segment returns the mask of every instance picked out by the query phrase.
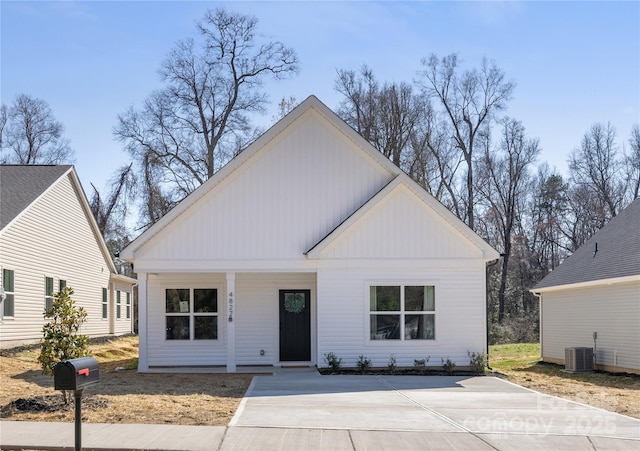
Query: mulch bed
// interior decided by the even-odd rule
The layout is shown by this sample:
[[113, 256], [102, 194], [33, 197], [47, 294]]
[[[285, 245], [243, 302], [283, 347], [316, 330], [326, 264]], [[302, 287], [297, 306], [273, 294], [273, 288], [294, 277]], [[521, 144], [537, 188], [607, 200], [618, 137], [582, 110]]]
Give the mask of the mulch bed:
[[[75, 409], [75, 404], [74, 400], [68, 403], [64, 402], [62, 394], [37, 396], [27, 398], [19, 398], [0, 408], [0, 417], [5, 418], [11, 417], [12, 413], [23, 412], [48, 412], [71, 411]], [[82, 399], [82, 407], [94, 409], [107, 407], [110, 403], [106, 400], [89, 395], [85, 395]]]
[[445, 371], [438, 369], [399, 368], [393, 371], [392, 371], [387, 368], [375, 368], [369, 369], [364, 372], [356, 368], [342, 368], [338, 369], [326, 368], [318, 368], [319, 373], [322, 375], [400, 375], [423, 376], [481, 376], [486, 374], [472, 371], [462, 370]]

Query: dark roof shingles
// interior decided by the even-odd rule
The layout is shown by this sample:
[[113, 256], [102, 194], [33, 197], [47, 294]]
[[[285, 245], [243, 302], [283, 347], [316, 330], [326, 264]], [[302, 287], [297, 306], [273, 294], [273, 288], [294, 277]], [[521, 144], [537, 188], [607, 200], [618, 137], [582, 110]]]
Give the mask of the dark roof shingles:
[[69, 165], [0, 165], [0, 231], [5, 227], [24, 210], [39, 196], [68, 170], [72, 167]]
[[559, 266], [534, 287], [533, 290], [557, 286], [588, 282], [599, 280], [640, 275], [640, 198], [638, 198], [611, 220]]

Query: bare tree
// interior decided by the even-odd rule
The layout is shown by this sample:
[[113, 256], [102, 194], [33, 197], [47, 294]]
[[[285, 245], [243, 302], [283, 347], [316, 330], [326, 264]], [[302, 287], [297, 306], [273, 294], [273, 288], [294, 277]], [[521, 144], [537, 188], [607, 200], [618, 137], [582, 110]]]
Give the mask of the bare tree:
[[337, 91], [345, 96], [337, 113], [361, 135], [395, 164], [410, 173], [415, 162], [416, 155], [412, 148], [419, 140], [416, 128], [431, 121], [429, 117], [433, 111], [426, 97], [413, 93], [413, 87], [406, 83], [384, 83], [381, 87], [370, 68], [365, 65], [360, 70], [359, 74], [352, 70], [339, 70], [335, 86]]
[[[8, 108], [5, 104], [1, 104], [3, 105], [0, 105], [0, 152], [2, 151], [3, 147], [3, 139], [4, 133], [8, 120]], [[1, 159], [0, 157], [0, 161], [1, 163]]]
[[132, 270], [130, 265], [118, 259], [116, 254], [130, 242], [127, 224], [128, 212], [137, 192], [137, 181], [133, 169], [133, 163], [118, 168], [109, 182], [106, 194], [101, 194], [97, 188], [92, 184], [93, 194], [89, 203], [92, 212], [103, 237], [119, 272], [128, 275], [132, 275]]
[[375, 146], [376, 141], [376, 126], [378, 106], [378, 97], [379, 85], [371, 69], [367, 66], [363, 65], [360, 70], [359, 74], [352, 70], [339, 70], [337, 79], [335, 83], [335, 89], [345, 97], [336, 113], [348, 124], [356, 130], [363, 138]]
[[419, 73], [420, 77], [418, 83], [430, 98], [435, 98], [444, 110], [444, 115], [452, 128], [452, 138], [463, 157], [466, 164], [465, 185], [466, 194], [463, 198], [465, 203], [464, 215], [460, 218], [465, 220], [470, 227], [474, 229], [474, 206], [475, 202], [474, 181], [475, 148], [482, 132], [483, 128], [488, 128], [496, 113], [504, 109], [511, 97], [515, 86], [513, 82], [505, 80], [505, 75], [494, 62], [483, 59], [480, 68], [459, 73], [458, 58], [455, 53], [440, 59], [433, 53], [430, 57], [422, 60], [423, 70]]
[[624, 155], [625, 177], [627, 181], [627, 203], [631, 203], [632, 201], [640, 196], [640, 124], [635, 124], [632, 129], [631, 136], [629, 140], [630, 148], [629, 152]]
[[25, 94], [19, 94], [10, 106], [2, 105], [0, 112], [0, 163], [7, 163], [31, 165], [40, 164], [56, 164], [71, 163], [73, 159], [73, 152], [69, 146], [68, 140], [63, 137], [64, 128], [61, 122], [56, 120], [48, 104], [43, 100], [35, 98]]
[[501, 139], [499, 149], [493, 151], [490, 145], [485, 144], [482, 159], [478, 165], [478, 191], [480, 196], [487, 208], [487, 213], [495, 230], [495, 236], [503, 251], [502, 267], [498, 295], [498, 322], [502, 324], [505, 314], [505, 294], [508, 275], [509, 262], [512, 252], [513, 239], [514, 231], [525, 207], [530, 178], [529, 169], [537, 157], [540, 151], [538, 139], [530, 139], [526, 137], [524, 126], [517, 120], [506, 118], [502, 122]]
[[295, 97], [291, 96], [287, 99], [284, 96], [278, 104], [276, 114], [272, 118], [272, 122], [274, 123], [278, 121], [283, 118], [296, 107], [299, 103]]
[[567, 242], [568, 251], [571, 253], [575, 251], [594, 234], [608, 222], [608, 218], [604, 210], [602, 199], [599, 198], [597, 193], [588, 186], [584, 184], [570, 184], [568, 192], [568, 203], [569, 209], [561, 228], [564, 238]]
[[110, 235], [122, 229], [122, 224], [127, 216], [128, 206], [127, 197], [132, 198], [135, 189], [136, 181], [132, 168], [134, 163], [130, 163], [119, 168], [110, 182], [110, 186], [108, 194], [102, 195], [92, 183], [93, 193], [90, 203], [90, 207], [101, 233], [105, 239]]
[[[581, 220], [595, 221], [598, 230], [618, 213], [623, 206], [624, 200], [625, 182], [622, 178], [622, 163], [618, 156], [618, 148], [615, 141], [617, 131], [609, 124], [605, 125], [598, 123], [591, 126], [590, 130], [585, 133], [579, 148], [575, 149], [569, 157], [569, 168], [572, 185], [580, 185], [581, 190], [574, 190], [575, 194], [584, 190], [592, 195], [587, 197], [593, 202], [589, 204], [591, 213], [585, 217], [576, 219]], [[581, 199], [586, 200], [584, 194], [580, 194]]]
[[426, 106], [423, 120], [417, 123], [411, 135], [410, 146], [412, 161], [406, 165], [406, 172], [457, 216], [463, 217], [461, 201], [462, 196], [458, 188], [457, 179], [463, 159], [450, 138], [450, 128], [446, 122], [440, 121], [435, 111], [431, 108], [431, 104], [425, 98]]
[[531, 249], [537, 260], [537, 266], [543, 275], [556, 268], [569, 249], [563, 238], [562, 227], [569, 210], [568, 199], [568, 185], [560, 174], [551, 171], [546, 163], [540, 166], [534, 183], [531, 213], [531, 223], [528, 231]]
[[166, 209], [180, 200], [209, 178], [247, 143], [257, 136], [249, 121], [249, 113], [263, 112], [268, 98], [261, 88], [268, 76], [279, 80], [297, 72], [297, 56], [292, 49], [277, 41], [262, 41], [257, 33], [257, 18], [229, 13], [222, 8], [206, 13], [197, 26], [200, 39], [186, 39], [178, 42], [162, 63], [159, 73], [166, 87], [150, 95], [140, 110], [131, 108], [119, 117], [114, 133], [132, 155], [145, 184], [147, 221], [153, 224]]

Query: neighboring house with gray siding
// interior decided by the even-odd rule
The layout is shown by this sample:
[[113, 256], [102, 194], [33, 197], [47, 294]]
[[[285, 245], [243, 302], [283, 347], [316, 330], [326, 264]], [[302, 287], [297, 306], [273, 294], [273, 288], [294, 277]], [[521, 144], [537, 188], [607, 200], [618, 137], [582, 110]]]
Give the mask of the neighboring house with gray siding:
[[133, 303], [132, 290], [135, 280], [118, 274], [94, 219], [73, 166], [35, 165], [0, 165], [0, 283], [2, 304], [0, 308], [0, 348], [26, 343], [37, 342], [42, 336], [42, 328], [45, 323], [44, 308], [52, 302], [54, 293], [66, 285], [74, 290], [74, 300], [88, 312], [88, 319], [82, 328], [81, 333], [91, 336], [119, 335], [132, 332]]
[[469, 364], [468, 352], [486, 352], [485, 264], [500, 255], [453, 214], [353, 130], [313, 95], [303, 102], [121, 252], [120, 257], [133, 263], [139, 280], [140, 371], [152, 371], [158, 367], [223, 366], [232, 373], [241, 365], [325, 365], [324, 356], [332, 352], [343, 359], [343, 366], [354, 367], [360, 354], [372, 360], [373, 366], [386, 367], [393, 354], [399, 366], [413, 366], [414, 360], [430, 357], [429, 365], [439, 366], [447, 357], [461, 367]]
[[616, 372], [631, 372], [640, 374], [640, 199], [639, 197], [594, 235], [558, 267], [531, 290], [540, 296], [540, 312], [541, 355], [544, 361], [565, 364], [565, 348], [576, 347], [594, 347], [594, 332], [598, 332], [595, 344], [596, 368]]

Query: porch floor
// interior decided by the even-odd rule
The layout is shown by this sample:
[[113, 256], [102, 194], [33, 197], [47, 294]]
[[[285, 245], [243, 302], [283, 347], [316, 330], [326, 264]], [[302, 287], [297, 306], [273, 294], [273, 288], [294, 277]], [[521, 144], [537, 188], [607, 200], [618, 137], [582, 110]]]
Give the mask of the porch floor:
[[[307, 366], [294, 366], [290, 367], [284, 366], [256, 365], [258, 366], [246, 365], [237, 365], [235, 373], [250, 374], [272, 375], [286, 373], [316, 373], [319, 375], [317, 368], [313, 365]], [[157, 373], [208, 374], [227, 374], [227, 370], [226, 366], [173, 366], [171, 367], [150, 367], [148, 370], [149, 373]]]

